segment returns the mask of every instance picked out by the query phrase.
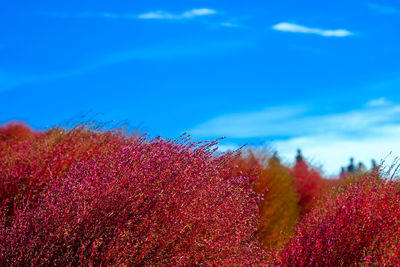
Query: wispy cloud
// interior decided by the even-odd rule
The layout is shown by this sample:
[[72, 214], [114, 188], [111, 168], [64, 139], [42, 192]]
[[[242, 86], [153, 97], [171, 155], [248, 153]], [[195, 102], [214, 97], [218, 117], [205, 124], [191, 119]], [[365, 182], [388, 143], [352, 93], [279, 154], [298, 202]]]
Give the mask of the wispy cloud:
[[69, 13], [65, 12], [43, 11], [39, 11], [38, 14], [44, 16], [54, 17], [65, 18], [94, 18], [115, 19], [125, 19], [127, 20], [138, 19], [138, 14], [121, 13], [99, 12], [87, 12]]
[[[320, 166], [326, 175], [338, 175], [342, 166], [347, 166], [351, 157], [355, 158], [356, 162], [362, 162], [370, 168], [371, 159], [375, 159], [379, 163], [382, 159], [386, 159], [386, 164], [391, 164], [396, 156], [400, 156], [400, 144], [398, 141], [400, 133], [400, 125], [391, 125], [380, 128], [381, 134], [367, 134], [361, 138], [347, 138], [335, 133], [313, 134], [285, 139], [272, 141], [264, 144], [272, 150], [278, 151], [280, 157], [287, 163], [293, 163], [295, 158], [297, 149], [301, 148], [306, 158], [316, 166]], [[239, 148], [244, 142], [238, 144], [229, 143], [218, 146], [220, 151], [231, 151]], [[390, 157], [387, 156], [392, 153]]]
[[[386, 164], [390, 165], [393, 161], [395, 157], [400, 156], [400, 143], [397, 141], [400, 134], [400, 125], [393, 125], [388, 127], [382, 127], [380, 135], [369, 135], [367, 133], [364, 137], [360, 138], [349, 139], [339, 135], [333, 134], [307, 135], [309, 136], [292, 138], [285, 140], [276, 141], [272, 143], [273, 147], [277, 150], [284, 160], [288, 162], [293, 162], [297, 148], [302, 148], [304, 155], [313, 163], [322, 167], [326, 174], [331, 175], [335, 175], [339, 174], [341, 166], [347, 166], [351, 157], [355, 158], [356, 162], [362, 162], [369, 167], [372, 158], [379, 162], [386, 158]], [[391, 157], [387, 156], [392, 153]]]
[[372, 107], [381, 107], [388, 106], [392, 104], [392, 102], [383, 97], [381, 97], [379, 98], [370, 100], [370, 101], [366, 103], [367, 106]]
[[329, 30], [317, 28], [312, 28], [301, 25], [291, 23], [283, 22], [282, 22], [277, 24], [272, 27], [275, 30], [279, 31], [297, 33], [310, 34], [314, 34], [326, 37], [345, 37], [353, 35], [353, 33], [347, 30], [343, 29]]
[[208, 139], [225, 136], [231, 139], [243, 140], [242, 144], [251, 138], [261, 138], [265, 140], [274, 140], [272, 144], [286, 160], [292, 160], [297, 148], [302, 148], [308, 158], [316, 160], [323, 165], [328, 174], [338, 173], [340, 165], [347, 164], [347, 159], [353, 156], [359, 161], [369, 162], [374, 156], [378, 161], [392, 151], [396, 156], [400, 156], [400, 144], [398, 140], [400, 133], [400, 105], [392, 104], [384, 98], [378, 98], [370, 101], [362, 108], [345, 112], [315, 115], [313, 109], [301, 106], [275, 107], [253, 112], [223, 115], [205, 122], [195, 127], [189, 132], [194, 136]]
[[156, 19], [173, 20], [190, 19], [203, 16], [213, 15], [217, 13], [217, 11], [212, 9], [204, 8], [200, 8], [202, 9], [194, 9], [178, 14], [171, 13], [164, 11], [158, 11], [146, 13], [138, 15], [139, 20], [140, 19]]
[[271, 108], [255, 112], [223, 115], [205, 122], [193, 128], [191, 132], [195, 135], [200, 136], [211, 136], [215, 137], [228, 136], [234, 138], [255, 138], [273, 136], [299, 136], [318, 133], [339, 132], [344, 135], [352, 136], [360, 134], [366, 129], [370, 129], [379, 124], [389, 123], [397, 118], [400, 114], [400, 106], [392, 105], [379, 107], [376, 102], [374, 107], [370, 104], [376, 101], [371, 101], [367, 107], [359, 110], [352, 110], [347, 112], [321, 115], [310, 115], [312, 110], [306, 107], [300, 106], [279, 107]]
[[96, 60], [88, 64], [60, 72], [55, 73], [33, 74], [20, 74], [0, 69], [0, 93], [22, 85], [45, 82], [89, 73], [101, 68], [136, 60], [168, 60], [188, 57], [192, 58], [197, 56], [214, 55], [219, 55], [242, 49], [250, 46], [254, 43], [249, 40], [238, 40], [230, 39], [230, 40], [210, 42], [207, 45], [190, 42], [178, 45], [174, 43], [167, 43], [151, 47], [142, 48], [138, 48], [117, 53], [113, 53], [106, 55], [99, 56]]
[[397, 8], [389, 6], [382, 5], [374, 3], [366, 3], [367, 7], [376, 12], [382, 14], [386, 14], [390, 15], [391, 14], [395, 14], [399, 12], [399, 10]]
[[279, 134], [285, 134], [287, 126], [279, 122], [290, 120], [296, 121], [294, 119], [303, 114], [307, 111], [307, 108], [301, 106], [287, 107], [282, 107], [270, 108], [256, 112], [242, 113], [222, 115], [220, 116], [200, 124], [190, 131], [193, 135], [201, 137], [219, 137], [226, 136], [236, 138], [247, 138], [262, 137]]
[[239, 27], [239, 25], [235, 23], [227, 22], [222, 22], [221, 21], [220, 26], [225, 27], [233, 27], [231, 28]]
[[[234, 21], [242, 18], [228, 16], [223, 12], [218, 12], [217, 10], [208, 8], [199, 8], [185, 11], [181, 13], [174, 13], [162, 10], [153, 11], [141, 14], [125, 13], [99, 12], [79, 12], [73, 13], [46, 11], [39, 11], [38, 14], [42, 16], [61, 18], [103, 19], [106, 20], [135, 20], [152, 21], [150, 20], [159, 21], [196, 21], [214, 28], [246, 28], [242, 25]], [[211, 17], [211, 15], [220, 15], [215, 19], [208, 19], [196, 20], [196, 18], [204, 17], [203, 18]]]
[[217, 13], [217, 11], [212, 9], [204, 8], [198, 9], [193, 9], [186, 11], [182, 13], [176, 14], [161, 10], [157, 11], [140, 14], [124, 13], [100, 12], [87, 12], [73, 13], [57, 12], [41, 11], [37, 12], [41, 15], [48, 16], [66, 18], [74, 17], [77, 18], [92, 18], [115, 19], [123, 19], [127, 20], [144, 19], [175, 20], [192, 19], [198, 17], [212, 15]]

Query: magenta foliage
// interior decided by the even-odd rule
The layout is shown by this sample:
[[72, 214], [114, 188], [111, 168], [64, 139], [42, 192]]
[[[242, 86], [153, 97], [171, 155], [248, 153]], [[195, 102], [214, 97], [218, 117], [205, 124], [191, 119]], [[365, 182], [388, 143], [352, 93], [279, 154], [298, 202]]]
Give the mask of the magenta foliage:
[[303, 216], [309, 212], [314, 207], [317, 202], [323, 195], [327, 191], [325, 184], [328, 180], [323, 179], [319, 172], [308, 165], [305, 160], [303, 160], [296, 163], [292, 170], [292, 174], [294, 178], [294, 180], [299, 198], [300, 211], [300, 215]]
[[[64, 176], [54, 179], [46, 179], [50, 182], [35, 200], [28, 198], [23, 206], [15, 208], [10, 222], [0, 220], [0, 265], [147, 265], [256, 265], [264, 262], [265, 256], [254, 234], [257, 229], [257, 217], [259, 196], [252, 190], [252, 183], [256, 177], [240, 176], [232, 176], [231, 160], [232, 155], [217, 156], [212, 153], [211, 144], [200, 145], [183, 139], [173, 140], [157, 140], [147, 141], [141, 138], [122, 139], [123, 147], [114, 144], [113, 147], [95, 158], [86, 157], [73, 164]], [[50, 169], [57, 166], [57, 161], [46, 161]], [[10, 207], [3, 205], [0, 215], [4, 215]]]
[[[310, 212], [298, 226], [293, 238], [282, 251], [281, 265], [292, 266], [320, 266], [381, 265], [387, 257], [382, 255], [394, 255], [392, 248], [393, 240], [398, 240], [400, 223], [400, 196], [399, 186], [397, 182], [383, 180], [377, 177], [363, 177], [360, 181], [347, 185], [337, 194]], [[397, 248], [397, 258], [400, 252]]]

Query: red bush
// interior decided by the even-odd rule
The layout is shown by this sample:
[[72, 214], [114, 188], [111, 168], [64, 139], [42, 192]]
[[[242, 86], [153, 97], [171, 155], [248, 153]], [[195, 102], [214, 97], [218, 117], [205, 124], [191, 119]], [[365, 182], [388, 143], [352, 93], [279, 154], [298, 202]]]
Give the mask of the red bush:
[[299, 198], [299, 204], [301, 208], [300, 215], [303, 216], [309, 212], [316, 204], [319, 199], [326, 193], [327, 189], [327, 184], [328, 182], [324, 180], [318, 171], [312, 168], [303, 160], [296, 163], [292, 170], [292, 175], [293, 175]]
[[33, 136], [34, 134], [29, 127], [24, 124], [20, 123], [13, 122], [8, 124], [1, 127], [0, 128], [0, 140], [13, 139], [22, 140], [27, 139]]
[[[265, 255], [255, 237], [259, 196], [252, 190], [254, 177], [240, 175], [232, 176], [231, 155], [214, 156], [209, 145], [200, 145], [182, 140], [169, 141], [161, 140], [148, 141], [137, 137], [128, 139], [108, 133], [101, 133], [74, 130], [53, 135], [52, 131], [41, 134], [38, 148], [35, 143], [23, 142], [9, 144], [17, 149], [16, 156], [3, 146], [2, 154], [12, 158], [1, 157], [3, 184], [16, 186], [15, 192], [3, 199], [0, 226], [0, 265], [180, 265], [253, 265], [263, 263]], [[19, 196], [17, 205], [10, 206], [8, 201]], [[18, 166], [23, 166], [25, 170], [17, 172]], [[27, 155], [28, 161], [23, 161], [23, 155]], [[16, 183], [7, 179], [17, 179]]]
[[68, 131], [56, 128], [45, 132], [36, 132], [35, 135], [28, 138], [10, 138], [0, 141], [0, 203], [6, 202], [11, 209], [9, 213], [13, 213], [13, 206], [19, 207], [23, 199], [35, 200], [38, 196], [44, 187], [54, 180], [64, 176], [69, 170], [71, 166], [80, 160], [91, 159], [95, 159], [106, 153], [113, 153], [127, 144], [129, 140], [123, 137], [120, 133], [116, 132], [99, 133], [82, 127]]
[[[350, 185], [346, 185], [336, 194], [332, 194], [332, 198], [311, 211], [298, 226], [293, 238], [282, 251], [281, 265], [290, 266], [352, 266], [389, 263], [388, 259], [393, 260], [399, 256], [398, 245], [400, 221], [400, 191], [397, 182], [385, 181], [373, 176], [368, 176]], [[393, 251], [393, 245], [397, 250]]]

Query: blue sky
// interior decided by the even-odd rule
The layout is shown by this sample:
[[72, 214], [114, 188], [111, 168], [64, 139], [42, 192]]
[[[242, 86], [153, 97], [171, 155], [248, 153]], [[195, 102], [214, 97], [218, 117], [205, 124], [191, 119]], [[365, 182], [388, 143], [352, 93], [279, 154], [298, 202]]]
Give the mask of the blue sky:
[[34, 128], [45, 129], [64, 122], [83, 113], [90, 112], [99, 120], [127, 121], [132, 128], [136, 127], [153, 135], [173, 137], [187, 131], [200, 140], [227, 137], [222, 144], [221, 149], [233, 148], [248, 142], [252, 145], [268, 144], [279, 151], [284, 160], [291, 161], [297, 147], [301, 147], [308, 158], [316, 164], [322, 164], [325, 171], [330, 174], [335, 173], [352, 156], [368, 164], [372, 157], [379, 160], [389, 154], [400, 155], [400, 144], [397, 140], [400, 132], [400, 37], [399, 32], [400, 4], [395, 1], [253, 1], [115, 1], [38, 1], [29, 2], [11, 1], [2, 5], [0, 12], [0, 123], [15, 120], [25, 121]]

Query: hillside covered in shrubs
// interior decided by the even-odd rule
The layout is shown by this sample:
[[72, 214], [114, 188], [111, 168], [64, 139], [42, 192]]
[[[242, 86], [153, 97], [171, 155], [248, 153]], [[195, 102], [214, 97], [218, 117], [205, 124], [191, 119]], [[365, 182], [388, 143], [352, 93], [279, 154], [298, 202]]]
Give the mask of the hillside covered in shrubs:
[[121, 131], [101, 131], [79, 126], [70, 130], [55, 128], [45, 131], [35, 131], [23, 124], [12, 123], [0, 126], [0, 266], [62, 266], [66, 265], [99, 266], [279, 266], [367, 266], [400, 264], [400, 183], [393, 177], [386, 177], [378, 167], [374, 171], [345, 175], [336, 179], [325, 179], [319, 170], [309, 165], [306, 160], [298, 160], [294, 165], [286, 166], [276, 156], [264, 150], [253, 149], [224, 153], [218, 151], [216, 142], [195, 143], [186, 135], [175, 139], [149, 138], [136, 135], [128, 136]]

